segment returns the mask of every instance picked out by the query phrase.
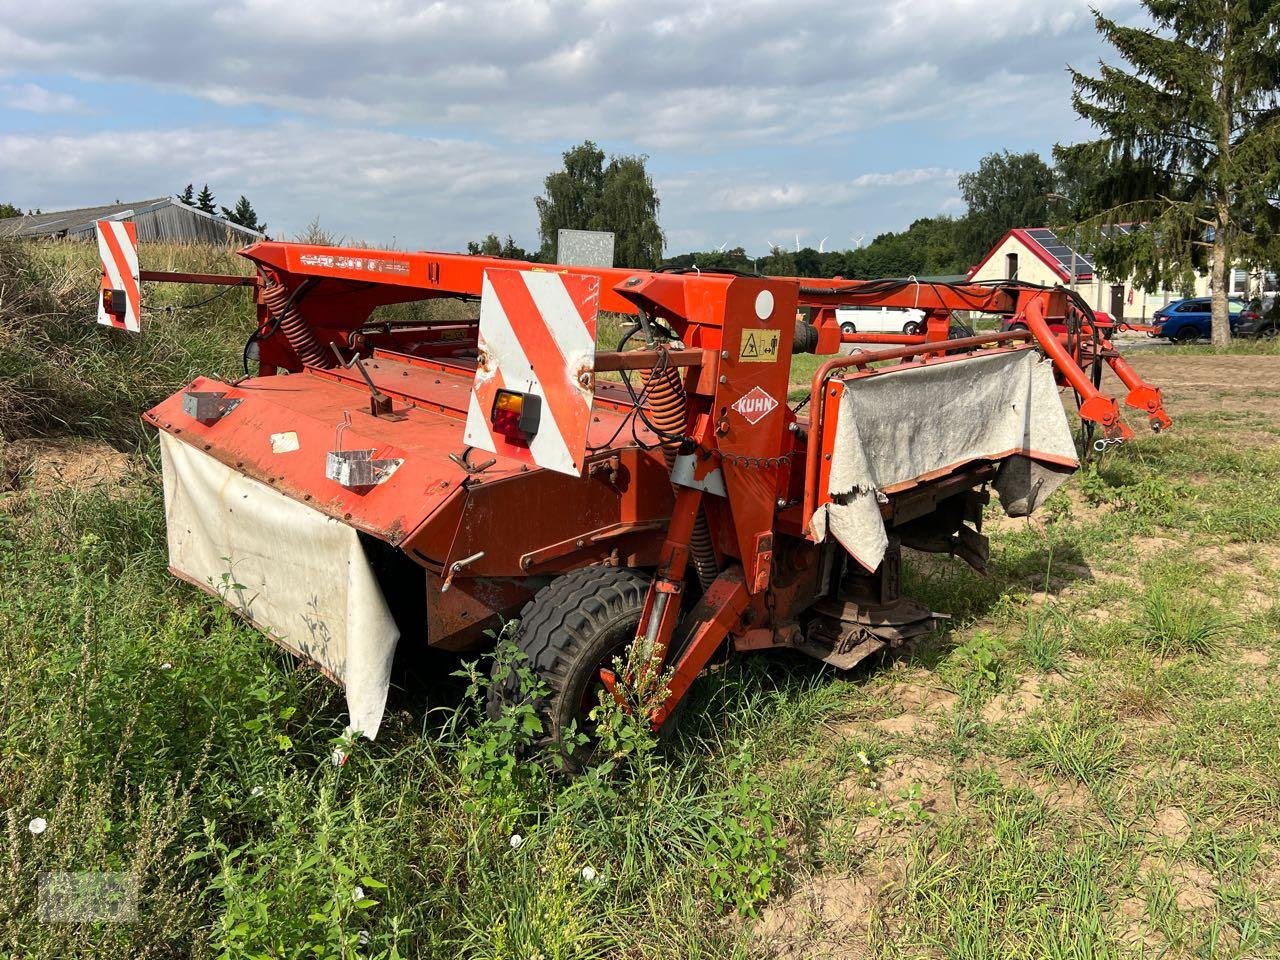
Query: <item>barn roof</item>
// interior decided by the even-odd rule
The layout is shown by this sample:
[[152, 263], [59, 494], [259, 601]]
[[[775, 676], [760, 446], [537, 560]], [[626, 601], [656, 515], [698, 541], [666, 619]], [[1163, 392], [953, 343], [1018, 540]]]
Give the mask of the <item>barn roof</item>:
[[172, 197], [161, 197], [152, 199], [80, 208], [0, 219], [0, 237], [19, 238], [35, 238], [74, 237], [83, 234], [91, 235], [96, 221], [105, 219], [132, 220], [139, 225], [139, 239], [196, 242], [258, 241], [265, 238], [263, 234], [212, 215]]

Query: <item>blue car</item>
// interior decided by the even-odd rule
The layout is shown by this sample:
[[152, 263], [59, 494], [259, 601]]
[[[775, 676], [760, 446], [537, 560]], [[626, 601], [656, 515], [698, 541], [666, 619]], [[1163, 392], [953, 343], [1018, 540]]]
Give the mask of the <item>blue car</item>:
[[[1157, 329], [1152, 335], [1166, 338], [1175, 343], [1187, 343], [1211, 336], [1211, 302], [1208, 297], [1176, 300], [1156, 311], [1152, 318], [1152, 323]], [[1228, 302], [1230, 330], [1234, 335], [1241, 319], [1249, 319], [1255, 316], [1246, 312], [1243, 300], [1233, 299]]]

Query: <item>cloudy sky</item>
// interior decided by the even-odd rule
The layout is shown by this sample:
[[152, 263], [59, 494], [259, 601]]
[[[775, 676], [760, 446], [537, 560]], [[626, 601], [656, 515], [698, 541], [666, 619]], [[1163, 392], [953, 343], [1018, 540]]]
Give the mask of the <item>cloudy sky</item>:
[[[743, 0], [703, 2], [656, 0], [361, 2], [354, 0], [241, 0], [132, 3], [0, 0], [0, 201], [46, 209], [152, 197], [208, 182], [222, 204], [246, 193], [276, 236], [301, 229], [311, 220], [353, 240], [452, 251], [492, 230], [536, 245], [535, 194], [565, 148], [589, 136], [610, 153], [645, 153], [660, 193], [669, 251], [737, 245], [762, 253], [771, 242], [849, 247], [855, 237], [904, 227], [915, 217], [962, 210], [955, 177], [994, 149], [1040, 150], [1089, 135], [1070, 110], [1066, 64], [1089, 68], [1103, 54], [1085, 0]], [[1133, 17], [1135, 0], [1093, 0], [1115, 17]]]

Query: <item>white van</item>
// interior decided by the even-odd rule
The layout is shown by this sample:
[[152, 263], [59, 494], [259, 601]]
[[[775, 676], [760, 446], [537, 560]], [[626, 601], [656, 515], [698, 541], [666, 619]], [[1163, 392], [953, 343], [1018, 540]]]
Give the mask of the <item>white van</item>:
[[923, 310], [908, 308], [871, 307], [837, 308], [836, 315], [842, 333], [903, 333], [911, 335], [923, 332], [925, 324], [925, 314]]

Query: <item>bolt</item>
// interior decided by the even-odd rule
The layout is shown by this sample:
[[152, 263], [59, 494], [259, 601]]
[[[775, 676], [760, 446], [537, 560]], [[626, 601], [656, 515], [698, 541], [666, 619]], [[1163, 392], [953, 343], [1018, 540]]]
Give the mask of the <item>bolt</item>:
[[826, 461], [830, 461], [832, 459], [832, 455], [831, 454], [827, 454], [823, 457]]
[[721, 358], [726, 360], [729, 359], [729, 353], [726, 349], [721, 352]]
[[776, 502], [777, 507], [780, 509], [784, 509], [787, 503], [785, 499], [779, 498]]
[[583, 371], [578, 377], [578, 381], [581, 386], [585, 388], [589, 388], [591, 384], [591, 373]]
[[721, 375], [719, 378], [719, 384], [727, 384], [727, 376]]
[[585, 543], [584, 539], [578, 539], [576, 542], [576, 546], [579, 548], [583, 547]]
[[799, 424], [793, 420], [788, 426], [788, 430], [794, 433], [799, 431]]

